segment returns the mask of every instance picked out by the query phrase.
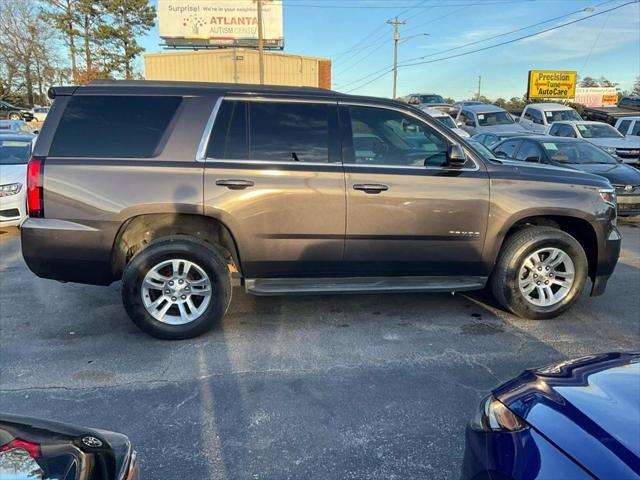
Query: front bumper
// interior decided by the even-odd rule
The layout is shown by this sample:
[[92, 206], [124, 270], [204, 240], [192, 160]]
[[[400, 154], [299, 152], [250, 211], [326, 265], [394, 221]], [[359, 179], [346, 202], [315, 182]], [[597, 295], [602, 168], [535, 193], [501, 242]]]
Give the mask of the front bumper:
[[620, 233], [616, 227], [611, 225], [608, 231], [598, 245], [598, 257], [596, 269], [592, 279], [593, 283], [591, 292], [591, 296], [598, 296], [604, 293], [608, 280], [615, 268], [620, 254], [622, 238]]
[[14, 195], [4, 197], [0, 197], [0, 227], [19, 226], [27, 216], [26, 203], [26, 189], [24, 186], [19, 193]]
[[640, 215], [640, 187], [637, 187], [635, 192], [629, 194], [620, 189], [616, 189], [617, 203], [617, 212], [618, 216], [631, 216]]

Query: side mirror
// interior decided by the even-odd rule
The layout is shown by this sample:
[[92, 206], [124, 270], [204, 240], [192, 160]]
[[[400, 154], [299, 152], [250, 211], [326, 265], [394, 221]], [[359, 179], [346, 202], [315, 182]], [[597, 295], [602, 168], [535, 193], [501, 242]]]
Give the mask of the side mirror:
[[456, 125], [457, 127], [461, 127], [465, 124], [461, 121], [456, 121]]
[[447, 156], [447, 160], [448, 164], [453, 165], [460, 166], [466, 163], [466, 155], [462, 146], [458, 144], [452, 144], [449, 149]]
[[469, 120], [465, 122], [465, 125], [471, 127], [475, 127], [475, 123], [473, 121]]
[[507, 159], [508, 157], [505, 152], [499, 151], [494, 153], [497, 158], [500, 158]]

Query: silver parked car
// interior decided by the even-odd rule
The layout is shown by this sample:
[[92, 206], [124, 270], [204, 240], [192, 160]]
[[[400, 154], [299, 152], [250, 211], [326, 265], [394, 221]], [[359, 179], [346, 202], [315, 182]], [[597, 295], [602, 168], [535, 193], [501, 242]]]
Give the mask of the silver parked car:
[[508, 111], [496, 105], [484, 104], [473, 105], [462, 108], [458, 114], [457, 119], [458, 126], [472, 136], [481, 133], [516, 132], [527, 132], [524, 128], [516, 122]]
[[591, 143], [600, 147], [608, 153], [618, 156], [623, 162], [631, 164], [640, 164], [640, 138], [636, 137], [626, 137], [613, 127], [606, 123], [591, 121], [563, 121], [561, 122], [555, 122], [550, 129], [549, 134], [554, 136], [585, 139]]

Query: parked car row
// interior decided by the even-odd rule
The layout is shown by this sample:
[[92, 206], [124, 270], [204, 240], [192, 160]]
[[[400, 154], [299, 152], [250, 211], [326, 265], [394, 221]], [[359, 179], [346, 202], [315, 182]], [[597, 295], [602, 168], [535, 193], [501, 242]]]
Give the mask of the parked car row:
[[30, 109], [25, 107], [21, 107], [13, 105], [8, 102], [0, 100], [0, 119], [14, 120], [17, 121], [21, 120], [27, 122], [35, 120], [39, 122], [43, 122], [48, 112], [50, 107], [40, 106], [36, 106]]

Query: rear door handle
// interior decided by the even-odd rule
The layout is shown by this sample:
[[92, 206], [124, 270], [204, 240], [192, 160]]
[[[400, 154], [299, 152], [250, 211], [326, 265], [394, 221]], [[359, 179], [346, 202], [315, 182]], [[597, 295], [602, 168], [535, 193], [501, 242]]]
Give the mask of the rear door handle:
[[363, 191], [368, 194], [377, 194], [383, 191], [387, 191], [389, 187], [387, 185], [379, 184], [354, 184], [352, 189]]
[[223, 179], [219, 180], [216, 180], [215, 184], [218, 186], [223, 186], [228, 188], [232, 190], [239, 190], [254, 186], [254, 182], [253, 181], [238, 179]]

